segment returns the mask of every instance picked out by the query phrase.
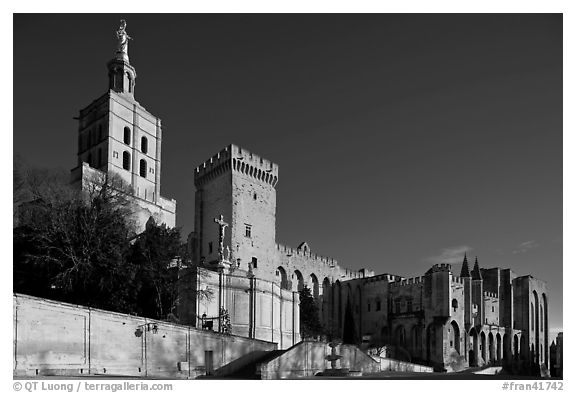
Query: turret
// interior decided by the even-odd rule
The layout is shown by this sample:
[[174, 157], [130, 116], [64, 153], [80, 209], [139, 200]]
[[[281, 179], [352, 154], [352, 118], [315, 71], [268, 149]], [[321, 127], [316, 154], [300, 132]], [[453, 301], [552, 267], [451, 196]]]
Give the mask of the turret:
[[474, 267], [471, 273], [472, 283], [472, 301], [473, 311], [476, 310], [476, 316], [474, 319], [474, 325], [480, 325], [484, 324], [484, 298], [483, 281], [477, 257], [476, 256]]
[[468, 263], [466, 254], [465, 253], [460, 276], [463, 280], [464, 284], [464, 319], [466, 330], [468, 330], [472, 325], [473, 321], [472, 310], [472, 277], [471, 279]]

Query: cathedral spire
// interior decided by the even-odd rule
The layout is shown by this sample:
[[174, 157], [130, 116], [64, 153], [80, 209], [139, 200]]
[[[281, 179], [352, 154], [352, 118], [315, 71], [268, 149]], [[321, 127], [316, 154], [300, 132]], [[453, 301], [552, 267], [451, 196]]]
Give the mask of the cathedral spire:
[[474, 280], [482, 280], [482, 275], [479, 266], [478, 259], [476, 256], [475, 261], [475, 262], [471, 275]]
[[466, 252], [465, 254], [461, 270], [460, 277], [470, 277], [470, 273], [467, 259]]
[[117, 44], [115, 56], [112, 60], [108, 62], [109, 89], [119, 93], [127, 95], [133, 99], [136, 74], [134, 67], [130, 65], [128, 54], [128, 41], [132, 39], [128, 34], [126, 30], [126, 21], [121, 19], [119, 28], [116, 32]]

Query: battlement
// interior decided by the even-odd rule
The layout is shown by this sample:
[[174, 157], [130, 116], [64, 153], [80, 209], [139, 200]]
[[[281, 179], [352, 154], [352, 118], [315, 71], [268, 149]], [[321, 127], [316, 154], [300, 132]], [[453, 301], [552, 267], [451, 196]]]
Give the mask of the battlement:
[[409, 278], [403, 278], [398, 281], [393, 281], [395, 282], [390, 283], [390, 287], [392, 288], [410, 286], [419, 286], [423, 284], [425, 279], [424, 275], [419, 277]]
[[200, 165], [195, 169], [194, 178], [196, 187], [230, 170], [239, 172], [263, 182], [267, 183], [274, 187], [278, 181], [278, 165], [251, 152], [238, 146], [231, 144], [223, 149]]
[[464, 284], [464, 278], [462, 277], [456, 276], [452, 276], [452, 282], [455, 283]]
[[312, 251], [295, 248], [277, 243], [276, 245], [276, 249], [281, 252], [286, 254], [287, 256], [298, 255], [317, 261], [326, 265], [330, 267], [338, 267], [338, 262], [333, 258], [323, 256], [310, 252]]
[[278, 181], [278, 165], [270, 161], [250, 152], [247, 150], [235, 145], [229, 145], [232, 152], [232, 165], [233, 169], [271, 185], [274, 187]]
[[357, 271], [345, 268], [340, 268], [336, 259], [320, 255], [312, 252], [307, 248], [295, 248], [277, 243], [276, 248], [278, 251], [290, 257], [294, 255], [300, 256], [310, 260], [312, 263], [321, 263], [330, 268], [339, 268], [340, 272], [340, 278], [352, 279], [363, 278], [368, 276], [371, 272], [364, 269]]
[[485, 298], [486, 297], [494, 299], [497, 299], [498, 297], [497, 293], [485, 291], [483, 293]]
[[439, 272], [451, 272], [451, 264], [445, 263], [441, 263], [443, 264], [435, 264], [425, 273], [427, 274]]
[[195, 186], [201, 185], [207, 181], [219, 176], [231, 169], [231, 159], [232, 155], [231, 150], [231, 146], [227, 146], [216, 154], [194, 169], [194, 180]]
[[375, 276], [365, 277], [365, 283], [369, 283], [381, 281], [385, 280], [389, 283], [391, 283], [399, 281], [405, 278], [403, 278], [403, 277], [386, 273], [382, 274], [376, 275]]

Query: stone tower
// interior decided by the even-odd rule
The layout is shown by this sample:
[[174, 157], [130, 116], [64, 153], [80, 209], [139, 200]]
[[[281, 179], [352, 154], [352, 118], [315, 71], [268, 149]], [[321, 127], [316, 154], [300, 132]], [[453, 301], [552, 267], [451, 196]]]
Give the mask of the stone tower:
[[176, 201], [163, 198], [160, 194], [161, 177], [161, 149], [162, 135], [161, 120], [147, 111], [135, 100], [134, 93], [136, 74], [135, 68], [129, 63], [128, 52], [128, 42], [130, 38], [125, 29], [126, 25], [123, 20], [117, 33], [118, 45], [114, 58], [107, 63], [109, 82], [108, 91], [85, 108], [80, 111], [78, 134], [78, 166], [72, 170], [72, 183], [85, 189], [89, 183], [102, 178], [102, 174], [115, 173], [131, 187], [135, 217], [138, 231], [142, 231], [149, 218], [153, 217], [157, 223], [164, 223], [171, 227], [175, 226], [175, 217]]
[[275, 241], [276, 227], [276, 186], [278, 179], [278, 165], [260, 157], [236, 145], [230, 145], [196, 168], [194, 179], [196, 188], [195, 205], [195, 225], [194, 240], [195, 258], [197, 262], [203, 261], [209, 264], [218, 258], [218, 229], [213, 220], [221, 214], [230, 225], [230, 236], [225, 239], [224, 247], [230, 249], [231, 260], [244, 270], [248, 270], [250, 263], [256, 275], [259, 270], [274, 271], [276, 245]]

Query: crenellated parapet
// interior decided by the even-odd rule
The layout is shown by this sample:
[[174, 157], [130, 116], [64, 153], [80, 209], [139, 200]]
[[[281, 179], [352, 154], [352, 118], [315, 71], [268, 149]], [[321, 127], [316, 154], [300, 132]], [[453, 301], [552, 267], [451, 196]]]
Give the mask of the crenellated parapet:
[[464, 284], [465, 280], [463, 277], [456, 276], [452, 276], [452, 283], [459, 284]]
[[451, 264], [446, 263], [443, 263], [439, 264], [435, 264], [425, 273], [427, 274], [439, 272], [451, 272]]
[[390, 284], [390, 288], [394, 288], [410, 286], [420, 286], [424, 284], [425, 279], [424, 275], [419, 277], [407, 278], [400, 279], [399, 281], [395, 281], [391, 283]]
[[251, 152], [238, 146], [231, 144], [223, 149], [200, 165], [195, 170], [194, 180], [196, 186], [203, 184], [229, 171], [238, 172], [261, 182], [266, 183], [274, 187], [278, 181], [278, 165]]
[[384, 274], [380, 274], [365, 278], [363, 282], [366, 283], [375, 283], [381, 281], [385, 281], [389, 283], [399, 282], [400, 281], [404, 279], [403, 277], [396, 275], [386, 273]]
[[195, 168], [194, 175], [194, 182], [197, 187], [231, 170], [231, 146], [227, 146], [209, 159]]
[[498, 299], [498, 297], [497, 293], [493, 292], [485, 291], [483, 292], [484, 298], [493, 299]]
[[294, 256], [292, 255], [302, 256], [327, 266], [330, 267], [338, 267], [338, 262], [333, 258], [324, 256], [314, 253], [309, 250], [295, 248], [277, 243], [275, 248], [280, 252], [285, 254], [288, 256]]

